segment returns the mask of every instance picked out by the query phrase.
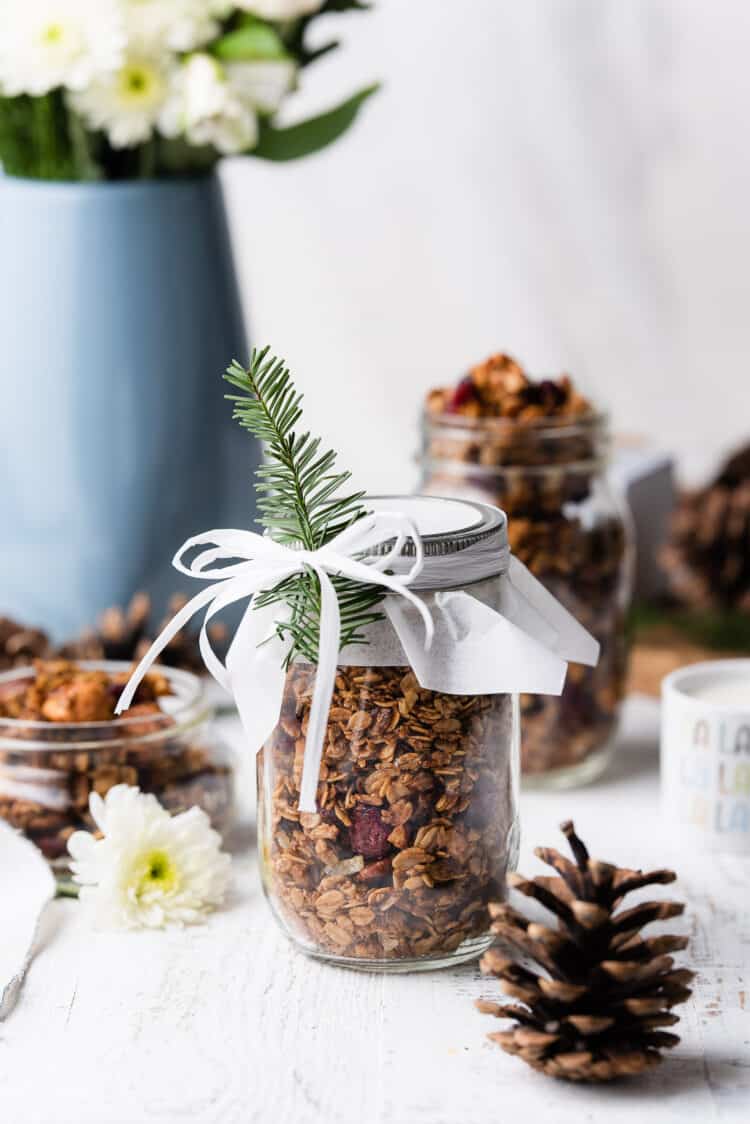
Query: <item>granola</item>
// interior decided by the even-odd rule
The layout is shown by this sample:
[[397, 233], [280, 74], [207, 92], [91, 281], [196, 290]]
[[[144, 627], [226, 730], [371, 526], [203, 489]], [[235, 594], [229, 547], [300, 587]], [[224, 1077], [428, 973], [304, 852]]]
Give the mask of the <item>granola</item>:
[[233, 796], [233, 773], [222, 749], [209, 741], [196, 724], [188, 735], [180, 730], [178, 719], [163, 710], [158, 701], [172, 695], [172, 681], [158, 671], [147, 674], [124, 721], [115, 719], [114, 708], [129, 673], [84, 669], [67, 660], [37, 661], [33, 672], [21, 672], [0, 685], [0, 816], [31, 838], [52, 862], [64, 859], [68, 838], [77, 828], [94, 826], [88, 808], [91, 791], [103, 795], [115, 784], [128, 783], [155, 794], [170, 811], [183, 810], [196, 804], [206, 809], [218, 829], [227, 824]]
[[310, 951], [351, 961], [388, 961], [437, 958], [486, 933], [488, 925], [487, 903], [503, 893], [506, 870], [516, 860], [512, 779], [512, 703], [509, 696], [454, 696], [422, 689], [409, 668], [339, 667], [320, 772], [317, 813], [300, 813], [297, 809], [314, 674], [312, 666], [297, 662], [288, 671], [280, 722], [259, 756], [260, 825], [264, 883], [270, 901], [291, 931]]
[[602, 467], [606, 438], [604, 421], [568, 378], [531, 380], [514, 360], [500, 353], [475, 367], [455, 387], [431, 391], [426, 402], [423, 490], [432, 494], [483, 498], [507, 512], [509, 541], [512, 551], [601, 644], [601, 657], [595, 669], [571, 663], [562, 697], [522, 695], [521, 763], [524, 774], [540, 775], [581, 765], [611, 741], [624, 691], [627, 654], [625, 632], [627, 542], [622, 517], [604, 492]]

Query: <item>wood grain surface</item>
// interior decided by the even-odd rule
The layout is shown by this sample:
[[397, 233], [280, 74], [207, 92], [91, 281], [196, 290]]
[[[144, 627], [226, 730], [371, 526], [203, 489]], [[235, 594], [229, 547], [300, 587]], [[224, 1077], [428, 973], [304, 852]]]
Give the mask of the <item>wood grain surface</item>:
[[[278, 932], [261, 895], [254, 854], [251, 761], [244, 762], [245, 810], [238, 825], [233, 895], [229, 906], [203, 926], [183, 931], [129, 934], [93, 932], [74, 901], [55, 901], [45, 917], [40, 948], [14, 1012], [0, 1027], [0, 1119], [8, 1124], [181, 1124], [497, 1124], [507, 1120], [551, 1124], [746, 1121], [750, 1113], [750, 859], [687, 854], [674, 840], [658, 811], [657, 707], [646, 700], [630, 700], [615, 761], [605, 779], [583, 790], [565, 793], [522, 794], [522, 870], [537, 871], [533, 844], [559, 844], [558, 823], [571, 815], [596, 856], [638, 866], [674, 864], [680, 880], [663, 894], [687, 901], [687, 914], [669, 927], [692, 934], [689, 958], [699, 971], [694, 997], [682, 1010], [681, 1043], [657, 1071], [636, 1082], [600, 1088], [579, 1087], [551, 1081], [504, 1054], [484, 1038], [497, 1024], [473, 1008], [475, 998], [495, 994], [475, 965], [410, 976], [366, 975], [318, 964], [295, 952]], [[224, 720], [225, 734], [242, 746], [234, 720]]]

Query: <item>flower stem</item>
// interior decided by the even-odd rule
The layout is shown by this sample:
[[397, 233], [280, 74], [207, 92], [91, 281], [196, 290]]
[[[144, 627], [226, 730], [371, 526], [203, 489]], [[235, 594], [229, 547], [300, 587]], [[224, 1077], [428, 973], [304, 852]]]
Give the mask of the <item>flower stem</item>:
[[138, 173], [140, 179], [150, 179], [154, 178], [156, 170], [156, 139], [153, 135], [149, 140], [143, 143], [140, 147], [138, 157], [139, 170]]
[[73, 168], [77, 179], [86, 182], [96, 181], [102, 178], [101, 170], [91, 154], [89, 136], [79, 116], [68, 104], [66, 108], [67, 120], [67, 129], [71, 147]]
[[78, 899], [79, 895], [79, 889], [77, 885], [71, 881], [66, 879], [58, 879], [57, 883], [56, 898], [69, 898]]

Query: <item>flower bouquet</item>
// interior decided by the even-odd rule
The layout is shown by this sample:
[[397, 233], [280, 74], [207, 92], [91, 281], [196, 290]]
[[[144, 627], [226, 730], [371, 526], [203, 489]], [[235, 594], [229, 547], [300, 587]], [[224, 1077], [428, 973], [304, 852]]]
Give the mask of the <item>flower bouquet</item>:
[[[223, 155], [248, 153], [275, 162], [292, 160], [324, 148], [346, 131], [375, 87], [363, 88], [327, 113], [282, 126], [276, 114], [310, 64], [338, 46], [327, 38], [325, 17], [365, 9], [358, 0], [0, 0], [0, 259], [0, 329], [4, 350], [0, 443], [4, 467], [4, 518], [0, 531], [0, 614], [37, 620], [57, 639], [79, 629], [101, 611], [145, 588], [161, 606], [172, 588], [162, 559], [197, 526], [247, 520], [247, 499], [234, 493], [233, 435], [210, 393], [210, 375], [223, 369], [227, 352], [243, 358], [248, 352], [222, 193], [212, 171]], [[270, 220], [255, 201], [245, 214], [247, 227]], [[178, 415], [165, 404], [179, 402]]]
[[329, 112], [285, 129], [275, 126], [274, 117], [285, 98], [297, 88], [301, 70], [339, 45], [334, 40], [310, 47], [307, 32], [318, 15], [365, 8], [356, 0], [27, 0], [5, 0], [0, 9], [0, 160], [6, 173], [29, 178], [88, 181], [191, 174], [211, 168], [222, 154], [250, 153], [273, 160], [287, 160], [314, 152], [343, 134], [374, 87], [365, 88]]

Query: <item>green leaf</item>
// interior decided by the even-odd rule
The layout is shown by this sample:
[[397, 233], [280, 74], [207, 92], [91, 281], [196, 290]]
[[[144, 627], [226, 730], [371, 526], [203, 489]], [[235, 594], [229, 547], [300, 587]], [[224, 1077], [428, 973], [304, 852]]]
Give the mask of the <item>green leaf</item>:
[[324, 57], [340, 47], [340, 40], [332, 40], [317, 48], [305, 50], [301, 65], [306, 66]]
[[262, 123], [259, 142], [252, 154], [271, 161], [280, 162], [301, 158], [317, 152], [339, 139], [351, 126], [364, 102], [379, 89], [379, 84], [374, 84], [362, 90], [337, 107], [323, 114], [286, 128], [277, 128], [269, 123]]
[[275, 29], [266, 23], [258, 20], [252, 20], [236, 30], [230, 32], [216, 42], [212, 49], [215, 56], [224, 62], [245, 61], [274, 61], [283, 60], [289, 57], [283, 42]]
[[372, 6], [371, 4], [362, 2], [362, 0], [327, 0], [321, 9], [321, 13], [338, 13], [355, 10], [360, 11], [368, 11]]
[[200, 175], [208, 173], [217, 162], [219, 155], [214, 147], [191, 145], [184, 137], [168, 138], [159, 136], [157, 155], [159, 175]]

